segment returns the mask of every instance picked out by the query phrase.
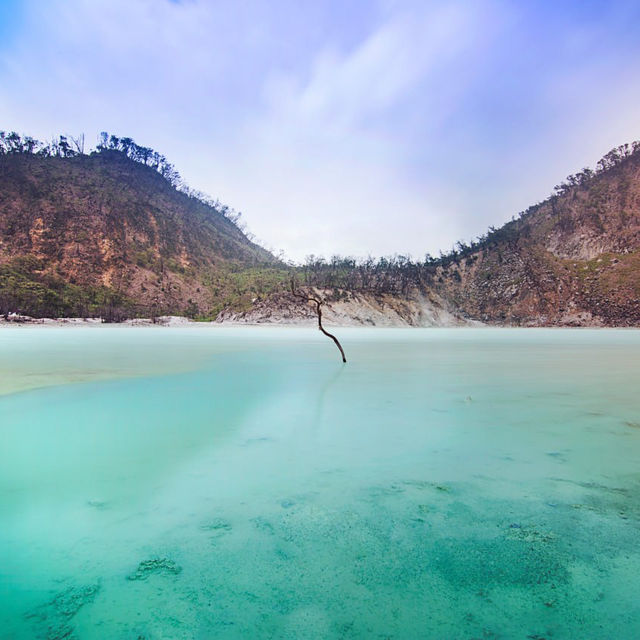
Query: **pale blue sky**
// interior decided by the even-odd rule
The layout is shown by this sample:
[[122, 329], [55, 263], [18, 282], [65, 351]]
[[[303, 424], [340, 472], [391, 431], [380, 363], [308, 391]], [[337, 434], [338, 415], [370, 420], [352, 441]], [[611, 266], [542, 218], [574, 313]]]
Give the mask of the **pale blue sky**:
[[40, 137], [84, 132], [92, 144], [100, 130], [129, 136], [166, 154], [190, 184], [241, 210], [250, 229], [267, 244], [298, 260], [306, 255], [410, 253], [416, 257], [450, 247], [458, 239], [469, 239], [542, 198], [566, 175], [594, 162], [613, 146], [640, 137], [640, 3], [627, 1], [593, 2], [470, 0], [454, 2], [404, 1], [293, 1], [133, 0], [0, 0], [0, 127]]

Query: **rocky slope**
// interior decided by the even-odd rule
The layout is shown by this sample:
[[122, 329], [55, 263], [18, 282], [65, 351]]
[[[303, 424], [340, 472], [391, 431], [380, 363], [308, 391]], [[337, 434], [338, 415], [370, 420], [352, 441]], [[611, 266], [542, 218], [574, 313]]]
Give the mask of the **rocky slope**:
[[451, 326], [474, 323], [544, 326], [640, 326], [640, 144], [624, 145], [605, 155], [596, 172], [584, 170], [557, 188], [555, 194], [482, 238], [439, 259], [415, 263], [403, 257], [358, 263], [346, 258], [298, 268], [287, 267], [250, 240], [220, 206], [176, 189], [175, 173], [164, 157], [125, 138], [105, 137], [103, 146], [91, 154], [70, 153], [63, 138], [47, 151], [24, 152], [34, 144], [13, 134], [2, 138], [0, 147], [0, 313], [16, 312], [39, 317], [65, 316], [148, 317], [171, 314], [233, 322], [314, 323], [313, 311], [287, 292], [291, 274], [326, 300], [325, 317], [328, 324], [392, 326]]
[[[421, 326], [465, 324], [471, 322], [523, 326], [640, 326], [640, 144], [624, 145], [610, 152], [599, 164], [597, 171], [584, 170], [556, 188], [553, 196], [523, 213], [500, 229], [494, 229], [470, 246], [464, 246], [440, 259], [417, 264], [400, 260], [387, 267], [376, 264], [333, 267], [324, 263], [312, 268], [311, 283], [322, 290], [327, 303], [326, 320], [346, 324], [387, 324]], [[241, 321], [298, 322], [302, 313], [295, 298], [275, 295], [269, 299], [257, 302], [248, 313], [223, 315]]]
[[493, 232], [479, 245], [437, 267], [433, 283], [435, 291], [466, 316], [487, 322], [526, 325], [640, 326], [640, 149], [636, 146], [634, 152], [622, 150], [595, 175], [588, 172], [580, 178], [570, 177], [570, 183], [559, 188], [560, 193], [532, 208], [520, 218]]
[[271, 254], [251, 242], [237, 226], [217, 209], [179, 191], [154, 169], [134, 161], [117, 151], [104, 150], [99, 153], [69, 157], [45, 157], [24, 153], [0, 155], [0, 301], [1, 311], [20, 310], [33, 315], [86, 315], [96, 311], [97, 306], [123, 306], [123, 312], [148, 315], [172, 312], [192, 315], [209, 314], [221, 307], [237, 285], [234, 274], [274, 266], [276, 261]]

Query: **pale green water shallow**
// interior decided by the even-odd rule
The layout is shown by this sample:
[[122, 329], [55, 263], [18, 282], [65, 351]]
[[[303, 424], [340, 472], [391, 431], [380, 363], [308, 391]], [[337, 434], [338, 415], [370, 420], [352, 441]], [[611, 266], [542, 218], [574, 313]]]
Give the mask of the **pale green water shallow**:
[[0, 381], [49, 372], [59, 381], [122, 375], [138, 376], [36, 389], [0, 397], [0, 636], [4, 638], [154, 639], [167, 638], [596, 638], [637, 639], [640, 629], [640, 332], [621, 330], [338, 330], [350, 362], [343, 367], [333, 344], [316, 331], [299, 329], [184, 329], [68, 328], [0, 331]]

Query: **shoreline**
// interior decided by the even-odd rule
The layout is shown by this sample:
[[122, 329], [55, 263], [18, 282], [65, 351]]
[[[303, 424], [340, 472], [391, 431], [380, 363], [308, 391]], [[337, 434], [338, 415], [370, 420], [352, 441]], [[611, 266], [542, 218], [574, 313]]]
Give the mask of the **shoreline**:
[[[298, 318], [287, 321], [253, 322], [239, 320], [207, 321], [197, 321], [181, 316], [163, 316], [155, 319], [147, 318], [137, 318], [125, 320], [121, 322], [105, 322], [100, 318], [34, 318], [26, 316], [13, 317], [7, 320], [0, 316], [0, 331], [4, 329], [35, 328], [156, 328], [160, 329], [175, 328], [236, 328], [240, 327], [255, 328], [280, 328], [284, 329], [305, 328], [317, 328], [316, 318]], [[357, 322], [341, 323], [324, 321], [327, 326], [344, 329], [495, 329], [564, 329], [639, 330], [640, 326], [628, 325], [609, 326], [597, 323], [576, 325], [562, 324], [532, 324], [524, 325], [502, 324], [491, 324], [471, 320], [469, 324], [455, 325], [445, 323], [440, 325], [412, 325], [407, 323], [389, 324], [374, 324]]]

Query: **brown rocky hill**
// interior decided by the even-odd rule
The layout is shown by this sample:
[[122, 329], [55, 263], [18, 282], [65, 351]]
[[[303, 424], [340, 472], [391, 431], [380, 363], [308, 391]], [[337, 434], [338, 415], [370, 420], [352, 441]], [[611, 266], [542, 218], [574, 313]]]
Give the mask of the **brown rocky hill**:
[[466, 316], [486, 322], [524, 325], [581, 325], [640, 326], [640, 147], [637, 143], [616, 148], [601, 160], [595, 173], [587, 170], [568, 178], [568, 182], [556, 188], [556, 194], [544, 202], [531, 208], [519, 218], [492, 232], [478, 244], [444, 260], [436, 269], [433, 285], [435, 291]]
[[[523, 326], [640, 326], [640, 143], [615, 148], [599, 162], [596, 172], [586, 169], [555, 188], [554, 195], [524, 212], [499, 229], [493, 229], [470, 245], [459, 243], [457, 249], [439, 259], [428, 258], [421, 264], [402, 256], [358, 263], [348, 259], [319, 260], [302, 268], [303, 283], [321, 292], [327, 302], [327, 318], [346, 324], [403, 324], [425, 326], [478, 322]], [[275, 295], [266, 301], [258, 301], [250, 311], [222, 315], [237, 320], [275, 322], [289, 321], [301, 313], [292, 296]]]
[[168, 180], [151, 167], [131, 159], [120, 151], [104, 149], [89, 155], [79, 154], [68, 157], [50, 157], [29, 153], [8, 153], [0, 156], [0, 307], [0, 311], [19, 310], [32, 315], [93, 315], [116, 309], [126, 315], [177, 313], [197, 316], [217, 313], [238, 287], [235, 274], [275, 265], [276, 261], [272, 255], [249, 240], [236, 224], [215, 207], [177, 190]]
[[462, 243], [449, 255], [416, 263], [405, 256], [358, 261], [348, 258], [319, 259], [293, 269], [277, 261], [271, 254], [250, 241], [224, 207], [182, 187], [177, 174], [164, 157], [127, 139], [104, 135], [97, 151], [89, 154], [71, 150], [64, 136], [47, 147], [28, 138], [0, 133], [0, 314], [15, 311], [37, 316], [102, 316], [109, 319], [167, 314], [250, 322], [313, 322], [313, 314], [287, 291], [292, 274], [300, 286], [315, 289], [326, 301], [325, 316], [330, 323], [372, 325], [453, 325], [473, 322], [533, 326], [640, 326], [640, 144], [619, 146], [601, 160], [596, 171], [584, 170], [556, 188], [554, 195], [468, 246]]

